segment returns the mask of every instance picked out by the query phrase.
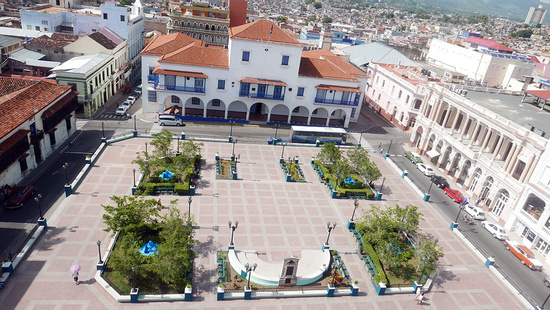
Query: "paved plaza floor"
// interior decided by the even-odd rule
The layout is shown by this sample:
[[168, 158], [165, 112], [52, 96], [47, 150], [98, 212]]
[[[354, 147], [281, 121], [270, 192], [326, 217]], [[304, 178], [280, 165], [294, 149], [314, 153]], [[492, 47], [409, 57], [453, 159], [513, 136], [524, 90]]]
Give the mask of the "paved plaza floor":
[[[331, 199], [327, 188], [319, 183], [317, 175], [310, 164], [310, 160], [321, 148], [289, 146], [285, 148], [285, 156], [299, 156], [306, 183], [286, 183], [278, 162], [283, 147], [237, 143], [235, 153], [240, 154], [238, 165], [238, 180], [219, 180], [215, 178], [214, 154], [228, 159], [232, 150], [231, 143], [203, 142], [202, 154], [205, 160], [191, 210], [197, 224], [196, 237], [199, 241], [194, 277], [194, 298], [193, 302], [118, 304], [94, 280], [98, 258], [97, 240], [102, 241], [102, 247], [108, 245], [111, 237], [104, 229], [102, 204], [111, 204], [111, 195], [130, 195], [133, 181], [132, 169], [138, 167], [130, 163], [139, 151], [143, 151], [150, 139], [135, 138], [108, 145], [73, 195], [59, 200], [55, 213], [47, 215], [49, 228], [39, 239], [0, 292], [0, 309], [118, 309], [122, 308], [165, 309], [187, 308], [208, 309], [369, 309], [409, 309], [418, 307], [411, 294], [378, 296], [370, 282], [370, 275], [356, 254], [357, 244], [345, 226], [353, 210], [353, 200]], [[227, 250], [231, 234], [227, 221], [238, 221], [239, 225], [235, 232], [234, 241], [237, 250], [257, 250], [260, 258], [266, 261], [281, 261], [288, 255], [299, 255], [303, 249], [320, 249], [327, 237], [326, 222], [334, 222], [338, 224], [330, 236], [330, 247], [339, 251], [353, 280], [359, 280], [360, 296], [352, 297], [216, 301], [216, 250]], [[417, 205], [423, 214], [426, 221], [421, 222], [421, 230], [437, 237], [446, 255], [439, 263], [441, 269], [423, 307], [431, 309], [518, 309], [525, 308], [506, 286], [497, 278], [459, 237], [449, 229], [449, 222], [432, 204], [424, 202], [416, 190], [410, 186], [390, 164], [377, 154], [372, 157], [386, 178], [382, 202], [361, 200], [356, 215], [356, 220], [372, 205]], [[188, 208], [187, 197], [166, 196], [158, 196], [166, 206], [173, 198], [180, 198], [178, 205], [183, 214]], [[73, 264], [81, 264], [80, 285], [74, 284], [69, 268]]]

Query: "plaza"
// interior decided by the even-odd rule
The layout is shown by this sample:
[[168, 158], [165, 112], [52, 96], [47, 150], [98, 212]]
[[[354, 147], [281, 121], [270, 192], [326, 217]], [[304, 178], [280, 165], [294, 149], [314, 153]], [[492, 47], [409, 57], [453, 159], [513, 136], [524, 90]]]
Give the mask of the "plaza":
[[[203, 162], [201, 174], [191, 208], [196, 224], [195, 238], [199, 240], [193, 278], [193, 302], [117, 303], [94, 279], [98, 257], [96, 241], [101, 241], [103, 245], [109, 244], [111, 237], [104, 229], [102, 204], [113, 204], [109, 197], [116, 195], [130, 195], [133, 182], [132, 164], [137, 152], [144, 151], [149, 138], [133, 138], [127, 140], [108, 144], [71, 196], [59, 198], [55, 212], [46, 215], [49, 227], [39, 238], [0, 292], [0, 304], [7, 309], [118, 309], [128, 307], [171, 309], [184, 307], [202, 309], [232, 308], [237, 309], [326, 309], [338, 307], [349, 309], [408, 309], [415, 305], [412, 294], [378, 296], [371, 282], [368, 271], [356, 253], [357, 245], [353, 236], [345, 227], [354, 209], [353, 199], [331, 199], [327, 187], [319, 182], [317, 174], [310, 165], [310, 160], [321, 149], [316, 147], [286, 146], [284, 156], [299, 157], [306, 183], [285, 182], [283, 170], [278, 165], [282, 147], [240, 143], [235, 146], [235, 153], [240, 155], [238, 166], [238, 180], [215, 179], [216, 170], [214, 160], [216, 152], [225, 159], [231, 156], [233, 144], [221, 142], [203, 142], [202, 150]], [[227, 221], [238, 221], [239, 225], [234, 234], [235, 250], [257, 251], [259, 259], [266, 262], [279, 262], [289, 255], [300, 256], [303, 250], [319, 250], [327, 237], [326, 222], [336, 222], [337, 226], [330, 236], [330, 248], [339, 251], [352, 280], [359, 280], [360, 296], [352, 297], [286, 299], [234, 300], [216, 301], [216, 251], [227, 250], [231, 234]], [[373, 205], [416, 205], [424, 215], [421, 231], [437, 237], [446, 255], [438, 262], [440, 267], [425, 304], [432, 309], [517, 309], [525, 307], [508, 287], [458, 235], [449, 229], [449, 221], [402, 178], [390, 162], [371, 152], [371, 157], [386, 178], [382, 201], [360, 200], [355, 218], [358, 222], [364, 210]], [[186, 197], [162, 195], [153, 197], [167, 206], [172, 199], [179, 199], [178, 206], [182, 213], [187, 212], [188, 206]], [[74, 264], [81, 264], [80, 285], [74, 285], [69, 268]], [[366, 149], [373, 149], [365, 142]]]

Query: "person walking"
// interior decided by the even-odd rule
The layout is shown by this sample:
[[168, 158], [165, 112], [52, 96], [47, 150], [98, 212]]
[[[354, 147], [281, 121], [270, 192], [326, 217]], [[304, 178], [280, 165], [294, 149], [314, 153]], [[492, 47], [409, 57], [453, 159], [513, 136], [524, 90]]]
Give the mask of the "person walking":
[[80, 284], [79, 283], [79, 275], [78, 271], [75, 271], [73, 274], [73, 280], [74, 280], [76, 285]]
[[422, 305], [422, 304], [424, 297], [424, 292], [421, 292], [413, 299], [417, 301], [417, 305]]

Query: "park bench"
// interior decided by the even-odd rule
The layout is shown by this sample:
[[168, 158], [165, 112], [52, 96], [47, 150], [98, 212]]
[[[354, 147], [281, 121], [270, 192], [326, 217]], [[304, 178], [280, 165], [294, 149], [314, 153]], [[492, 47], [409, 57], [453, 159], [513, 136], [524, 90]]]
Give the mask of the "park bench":
[[174, 187], [172, 186], [158, 186], [154, 188], [154, 193], [157, 194], [166, 194], [173, 193], [174, 191]]

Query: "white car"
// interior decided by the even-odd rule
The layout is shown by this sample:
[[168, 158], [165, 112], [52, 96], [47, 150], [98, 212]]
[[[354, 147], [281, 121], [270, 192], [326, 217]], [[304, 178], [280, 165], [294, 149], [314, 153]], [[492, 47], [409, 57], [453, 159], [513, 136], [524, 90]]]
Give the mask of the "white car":
[[473, 219], [484, 221], [485, 219], [485, 214], [483, 210], [477, 207], [469, 205], [467, 205], [465, 206], [465, 210]]
[[132, 102], [128, 100], [125, 101], [120, 105], [127, 108], [128, 109], [132, 104]]
[[433, 176], [434, 174], [434, 170], [430, 167], [426, 166], [425, 164], [419, 163], [416, 166], [424, 175], [429, 176]]
[[500, 226], [494, 223], [487, 221], [482, 221], [481, 226], [490, 232], [493, 236], [494, 237], [500, 240], [505, 240], [509, 237], [508, 236], [505, 230]]
[[126, 115], [126, 111], [128, 110], [128, 107], [124, 106], [119, 106], [121, 107], [118, 107], [115, 113], [117, 115], [122, 115], [122, 116]]
[[135, 102], [137, 98], [133, 96], [130, 96], [125, 100], [131, 103], [130, 104], [131, 106], [134, 102], [135, 104]]

